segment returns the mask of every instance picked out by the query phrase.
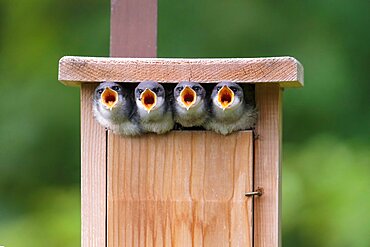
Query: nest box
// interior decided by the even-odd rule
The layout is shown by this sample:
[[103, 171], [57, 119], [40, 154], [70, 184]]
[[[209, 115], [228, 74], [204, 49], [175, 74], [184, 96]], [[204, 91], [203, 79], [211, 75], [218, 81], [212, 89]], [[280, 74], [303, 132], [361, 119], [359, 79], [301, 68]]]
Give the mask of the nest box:
[[[111, 33], [111, 55], [116, 57], [106, 58], [78, 57], [63, 57], [59, 64], [59, 80], [67, 86], [80, 86], [81, 96], [81, 148], [82, 246], [210, 246], [280, 246], [281, 172], [281, 152], [282, 92], [285, 87], [303, 87], [303, 68], [297, 60], [290, 57], [211, 59], [185, 59], [141, 58], [156, 56], [156, 1], [121, 0], [112, 2]], [[150, 80], [166, 84], [187, 81], [203, 83], [217, 83], [223, 81], [254, 84], [256, 105], [259, 112], [254, 139], [252, 131], [240, 131], [224, 136], [208, 131], [172, 131], [164, 135], [148, 134], [137, 137], [118, 136], [104, 129], [94, 120], [92, 112], [92, 98], [94, 90], [98, 83], [105, 81], [136, 83]], [[145, 9], [146, 17], [134, 14]]]
[[[281, 110], [282, 88], [303, 86], [302, 66], [294, 59], [289, 57], [246, 59], [186, 59], [65, 57], [60, 60], [59, 71], [59, 80], [68, 85], [81, 85], [82, 209], [82, 227], [84, 246], [100, 246], [99, 242], [107, 241], [109, 246], [217, 246], [252, 246], [253, 234], [267, 238], [278, 237], [280, 201], [280, 190]], [[252, 131], [241, 131], [225, 136], [208, 131], [173, 131], [164, 135], [149, 134], [138, 137], [117, 136], [105, 130], [94, 121], [92, 114], [92, 95], [98, 82], [111, 81], [129, 83], [149, 80], [165, 83], [175, 83], [183, 81], [190, 81], [202, 83], [214, 83], [225, 81], [255, 84], [255, 99], [259, 114], [254, 139]]]

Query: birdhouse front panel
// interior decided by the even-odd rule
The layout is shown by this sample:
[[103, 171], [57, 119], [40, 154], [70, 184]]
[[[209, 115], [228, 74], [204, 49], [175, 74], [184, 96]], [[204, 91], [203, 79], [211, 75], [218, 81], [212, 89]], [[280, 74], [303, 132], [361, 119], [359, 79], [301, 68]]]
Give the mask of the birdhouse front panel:
[[245, 192], [252, 190], [253, 174], [253, 138], [252, 131], [244, 131], [225, 136], [208, 131], [173, 131], [163, 135], [152, 134], [139, 137], [120, 137], [115, 135], [108, 138], [107, 202], [108, 246], [236, 246], [251, 246], [252, 232], [252, 197], [246, 197]]

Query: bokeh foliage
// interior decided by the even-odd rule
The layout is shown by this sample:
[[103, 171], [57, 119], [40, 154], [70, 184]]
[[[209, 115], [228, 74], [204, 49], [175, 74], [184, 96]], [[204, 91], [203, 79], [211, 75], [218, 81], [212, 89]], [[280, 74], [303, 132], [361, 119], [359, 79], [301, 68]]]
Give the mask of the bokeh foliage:
[[[370, 34], [368, 30], [370, 5], [368, 1], [320, 0], [301, 1], [243, 0], [197, 0], [179, 1], [159, 0], [159, 10], [158, 53], [160, 57], [249, 57], [289, 55], [297, 58], [304, 64], [306, 86], [302, 89], [287, 89], [284, 94], [283, 218], [283, 246], [366, 247], [370, 242], [370, 178], [370, 141], [369, 82]], [[80, 246], [79, 158], [79, 89], [62, 86], [57, 80], [57, 62], [62, 55], [109, 56], [109, 1], [93, 0], [0, 0], [0, 80], [2, 91], [0, 99], [0, 246]]]

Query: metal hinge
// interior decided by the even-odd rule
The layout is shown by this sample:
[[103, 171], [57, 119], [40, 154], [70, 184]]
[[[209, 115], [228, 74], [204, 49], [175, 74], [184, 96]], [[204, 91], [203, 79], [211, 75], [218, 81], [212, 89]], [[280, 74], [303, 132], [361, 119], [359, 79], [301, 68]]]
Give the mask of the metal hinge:
[[249, 197], [252, 196], [261, 196], [263, 193], [263, 189], [261, 188], [257, 188], [256, 191], [248, 192], [245, 193], [245, 196]]

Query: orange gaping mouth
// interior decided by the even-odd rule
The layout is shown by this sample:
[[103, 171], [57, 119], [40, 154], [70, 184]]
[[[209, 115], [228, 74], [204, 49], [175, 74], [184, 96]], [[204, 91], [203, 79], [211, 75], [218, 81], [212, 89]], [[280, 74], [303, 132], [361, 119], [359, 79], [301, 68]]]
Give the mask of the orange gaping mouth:
[[221, 106], [224, 110], [232, 104], [234, 100], [234, 92], [227, 86], [223, 86], [219, 92], [218, 93], [218, 102], [219, 102]]
[[149, 113], [156, 104], [157, 102], [157, 96], [154, 92], [149, 89], [145, 89], [145, 90], [141, 95], [141, 102], [142, 104]]
[[194, 105], [196, 101], [196, 96], [197, 98], [196, 92], [191, 88], [187, 86], [181, 91], [180, 97], [181, 101], [187, 109], [188, 109]]
[[112, 90], [111, 89], [107, 87], [103, 92], [101, 96], [101, 101], [108, 109], [112, 110], [113, 107], [117, 104], [118, 100], [118, 93], [116, 91]]

